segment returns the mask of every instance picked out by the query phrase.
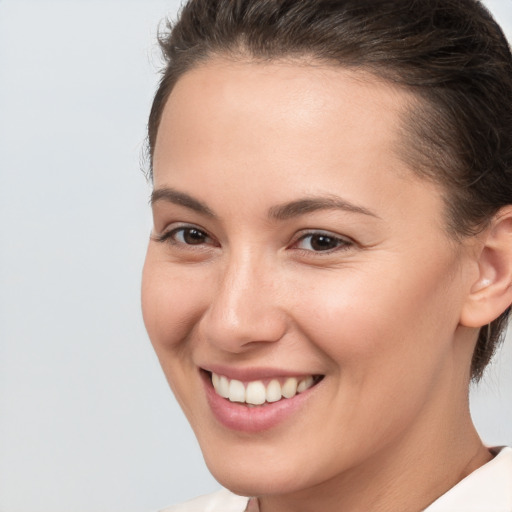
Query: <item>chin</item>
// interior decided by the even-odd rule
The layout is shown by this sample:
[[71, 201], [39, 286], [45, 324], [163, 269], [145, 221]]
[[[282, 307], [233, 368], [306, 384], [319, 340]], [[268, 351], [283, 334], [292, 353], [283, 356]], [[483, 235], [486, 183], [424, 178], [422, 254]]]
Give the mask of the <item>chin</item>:
[[284, 456], [277, 459], [276, 455], [267, 457], [254, 457], [249, 453], [244, 457], [232, 458], [223, 456], [218, 453], [211, 455], [204, 453], [207, 466], [214, 477], [221, 485], [236, 494], [243, 496], [257, 496], [293, 493], [318, 484], [315, 477], [322, 476], [316, 471], [309, 475], [303, 462], [295, 460], [293, 456]]
[[244, 471], [231, 468], [227, 468], [224, 470], [210, 469], [213, 476], [221, 485], [238, 495], [251, 497], [256, 496], [293, 493], [303, 488], [297, 480], [289, 476], [283, 476], [282, 470], [273, 471], [269, 471], [267, 466], [259, 468], [254, 468]]

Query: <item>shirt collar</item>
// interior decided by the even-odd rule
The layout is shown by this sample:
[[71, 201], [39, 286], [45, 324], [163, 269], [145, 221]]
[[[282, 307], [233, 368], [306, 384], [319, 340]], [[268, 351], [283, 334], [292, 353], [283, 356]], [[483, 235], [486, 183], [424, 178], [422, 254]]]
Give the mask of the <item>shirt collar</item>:
[[491, 461], [477, 469], [444, 494], [423, 511], [425, 512], [512, 512], [512, 448], [508, 447], [490, 449], [497, 454]]

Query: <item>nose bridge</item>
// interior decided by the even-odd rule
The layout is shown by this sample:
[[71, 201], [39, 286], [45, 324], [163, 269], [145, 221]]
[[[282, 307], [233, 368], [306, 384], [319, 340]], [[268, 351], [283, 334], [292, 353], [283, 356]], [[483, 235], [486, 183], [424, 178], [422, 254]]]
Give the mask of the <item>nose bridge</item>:
[[202, 320], [205, 334], [210, 342], [227, 351], [239, 351], [254, 343], [279, 341], [286, 329], [286, 316], [281, 308], [276, 277], [277, 270], [275, 262], [273, 263], [260, 251], [248, 247], [238, 251], [232, 251], [223, 263], [222, 270], [217, 277], [216, 292], [209, 307]]

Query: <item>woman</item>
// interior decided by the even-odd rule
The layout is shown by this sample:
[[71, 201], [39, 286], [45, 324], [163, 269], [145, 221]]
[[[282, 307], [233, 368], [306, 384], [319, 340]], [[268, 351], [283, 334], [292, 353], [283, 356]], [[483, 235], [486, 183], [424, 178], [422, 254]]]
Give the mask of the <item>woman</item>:
[[512, 301], [512, 57], [502, 33], [483, 6], [474, 0], [299, 0], [192, 0], [184, 6], [180, 19], [161, 43], [168, 62], [149, 117], [149, 139], [152, 168], [154, 225], [143, 276], [143, 310], [146, 326], [168, 381], [196, 433], [209, 469], [226, 490], [169, 510], [245, 511], [493, 511], [512, 510], [512, 449], [484, 447], [472, 423], [467, 402], [470, 379], [478, 380], [499, 342]]

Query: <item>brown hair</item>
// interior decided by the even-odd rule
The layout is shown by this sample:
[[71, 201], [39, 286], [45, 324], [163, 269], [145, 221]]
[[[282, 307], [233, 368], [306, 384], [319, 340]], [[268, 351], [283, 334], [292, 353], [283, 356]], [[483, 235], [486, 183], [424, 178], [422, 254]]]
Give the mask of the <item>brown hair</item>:
[[[512, 203], [512, 58], [508, 44], [501, 30], [485, 7], [477, 0], [189, 0], [182, 9], [178, 19], [159, 40], [166, 62], [150, 114], [148, 126], [149, 156], [151, 162], [162, 111], [177, 80], [188, 70], [216, 54], [233, 58], [266, 60], [307, 56], [335, 65], [363, 70], [414, 92], [419, 101], [407, 116], [401, 150], [402, 156], [419, 175], [442, 185], [445, 195], [448, 229], [457, 238], [477, 233], [501, 207]], [[471, 367], [472, 378], [478, 381], [495, 351], [505, 329], [510, 306], [502, 315], [480, 331]]]

